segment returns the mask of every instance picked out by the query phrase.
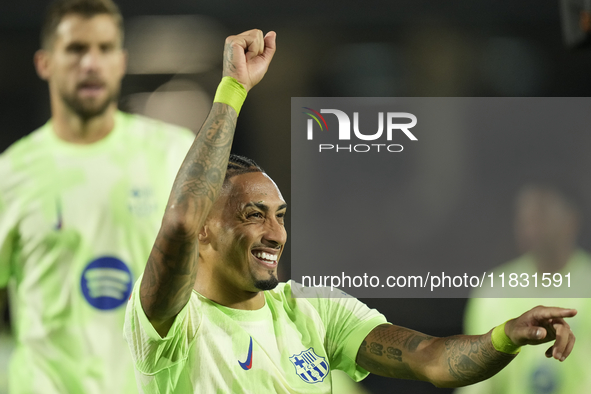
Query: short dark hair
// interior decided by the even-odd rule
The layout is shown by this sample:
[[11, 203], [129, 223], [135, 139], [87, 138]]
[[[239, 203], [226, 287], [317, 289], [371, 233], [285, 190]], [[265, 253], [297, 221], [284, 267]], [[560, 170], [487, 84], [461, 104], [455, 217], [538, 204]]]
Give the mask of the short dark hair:
[[110, 15], [114, 20], [120, 31], [122, 41], [123, 39], [123, 18], [117, 5], [111, 0], [57, 0], [50, 4], [47, 10], [41, 30], [40, 39], [42, 49], [49, 49], [52, 47], [56, 31], [58, 26], [66, 15], [73, 14], [78, 14], [88, 18], [102, 14]]
[[265, 171], [253, 160], [244, 156], [237, 155], [235, 154], [231, 154], [228, 163], [224, 183], [234, 176], [254, 172], [258, 172], [265, 173]]
[[542, 179], [535, 179], [528, 182], [520, 188], [519, 195], [525, 192], [532, 191], [538, 191], [550, 193], [557, 197], [565, 207], [577, 215], [581, 215], [585, 204], [582, 194], [577, 185], [564, 179], [559, 179], [546, 178]]

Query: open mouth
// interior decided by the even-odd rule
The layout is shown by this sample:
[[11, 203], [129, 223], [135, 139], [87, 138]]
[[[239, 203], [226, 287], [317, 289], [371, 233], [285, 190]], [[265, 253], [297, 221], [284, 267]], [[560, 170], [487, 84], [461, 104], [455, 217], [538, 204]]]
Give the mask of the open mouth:
[[277, 266], [278, 254], [265, 252], [263, 251], [258, 250], [254, 250], [250, 252], [255, 258], [257, 261], [266, 266], [270, 268], [273, 268]]
[[104, 91], [105, 87], [105, 85], [101, 83], [83, 83], [78, 86], [78, 91], [82, 96], [89, 97], [95, 97], [99, 95]]

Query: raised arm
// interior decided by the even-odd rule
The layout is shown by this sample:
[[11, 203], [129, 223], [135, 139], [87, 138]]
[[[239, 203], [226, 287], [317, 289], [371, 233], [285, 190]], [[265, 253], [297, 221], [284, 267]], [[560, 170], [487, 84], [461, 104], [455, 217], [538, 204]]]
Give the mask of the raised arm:
[[[166, 335], [175, 317], [188, 301], [195, 282], [198, 253], [197, 244], [199, 232], [205, 221], [223, 183], [237, 119], [236, 109], [229, 105], [215, 101], [207, 118], [195, 139], [176, 177], [159, 232], [149, 257], [140, 287], [140, 298], [143, 309], [153, 326], [162, 336]], [[275, 32], [269, 32], [264, 38], [261, 30], [252, 30], [227, 38], [224, 49], [223, 72], [224, 77], [232, 77], [241, 84], [247, 92], [262, 79], [275, 52]]]
[[[491, 340], [491, 332], [477, 336], [460, 335], [442, 338], [431, 337], [402, 327], [387, 324], [378, 326], [366, 337], [359, 350], [356, 363], [370, 372], [383, 376], [428, 381], [439, 387], [457, 387], [472, 384], [491, 377], [507, 365], [516, 355], [496, 350]], [[577, 312], [571, 309], [553, 308], [539, 306], [507, 322], [504, 328], [505, 338], [509, 348], [527, 345], [537, 345], [555, 340], [554, 344], [546, 352], [546, 356], [562, 361], [569, 355], [573, 347], [575, 338], [564, 318], [574, 316]]]

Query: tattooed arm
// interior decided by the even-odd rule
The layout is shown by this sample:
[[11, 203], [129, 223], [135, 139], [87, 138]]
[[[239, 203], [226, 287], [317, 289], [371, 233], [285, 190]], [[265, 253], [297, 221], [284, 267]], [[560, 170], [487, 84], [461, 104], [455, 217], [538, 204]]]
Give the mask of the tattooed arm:
[[[491, 332], [478, 336], [461, 335], [443, 338], [432, 337], [398, 326], [386, 324], [377, 327], [366, 337], [357, 354], [357, 363], [370, 372], [383, 376], [428, 381], [439, 387], [457, 387], [472, 384], [491, 377], [507, 365], [516, 356], [497, 351], [493, 346], [491, 340]], [[513, 343], [520, 346], [530, 344], [535, 345], [555, 340], [554, 344], [546, 352], [546, 356], [562, 361], [570, 354], [574, 345], [574, 336], [564, 318], [574, 316], [577, 312], [571, 309], [553, 308], [539, 306], [508, 322], [505, 327], [505, 332]]]
[[[197, 251], [198, 234], [205, 221], [222, 185], [231, 148], [237, 117], [235, 110], [226, 104], [214, 103], [210, 112], [188, 153], [176, 177], [159, 232], [149, 257], [140, 287], [140, 300], [145, 313], [157, 332], [162, 336], [166, 335], [176, 316], [188, 301], [196, 279]], [[260, 30], [253, 30], [234, 36], [227, 37], [224, 49], [223, 75], [235, 78], [248, 91], [262, 79], [275, 52], [275, 32], [269, 32], [264, 38]]]

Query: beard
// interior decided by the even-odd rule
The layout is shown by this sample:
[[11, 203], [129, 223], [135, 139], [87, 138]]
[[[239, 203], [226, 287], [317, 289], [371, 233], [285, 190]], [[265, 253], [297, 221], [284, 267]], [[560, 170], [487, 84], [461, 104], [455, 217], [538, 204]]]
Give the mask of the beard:
[[113, 102], [117, 102], [119, 96], [119, 92], [118, 90], [114, 92], [109, 91], [107, 96], [100, 102], [94, 99], [86, 100], [79, 99], [75, 94], [68, 94], [62, 91], [61, 98], [68, 108], [70, 109], [85, 121], [93, 118], [102, 115]]
[[261, 280], [255, 280], [254, 285], [257, 289], [265, 291], [266, 290], [271, 290], [275, 288], [279, 283], [279, 282], [276, 276], [273, 272], [270, 272], [270, 277], [269, 279]]

